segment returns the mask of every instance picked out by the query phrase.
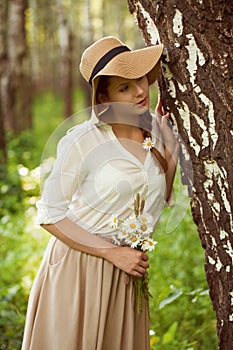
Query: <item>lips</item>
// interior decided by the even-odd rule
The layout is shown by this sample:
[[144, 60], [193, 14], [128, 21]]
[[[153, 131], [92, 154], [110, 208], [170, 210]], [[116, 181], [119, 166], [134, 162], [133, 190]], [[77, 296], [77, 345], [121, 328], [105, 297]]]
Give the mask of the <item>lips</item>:
[[144, 98], [144, 99], [137, 103], [137, 105], [142, 106], [146, 106], [147, 102], [147, 98]]

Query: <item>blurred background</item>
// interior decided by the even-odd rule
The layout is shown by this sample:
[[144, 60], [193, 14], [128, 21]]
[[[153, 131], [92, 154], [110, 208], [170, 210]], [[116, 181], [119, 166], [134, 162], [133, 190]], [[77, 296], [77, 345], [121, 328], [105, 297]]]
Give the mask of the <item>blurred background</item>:
[[[50, 171], [55, 155], [57, 138], [72, 124], [82, 122], [86, 117], [85, 110], [90, 104], [90, 88], [81, 77], [78, 68], [82, 52], [93, 41], [105, 35], [113, 35], [118, 37], [132, 49], [144, 46], [144, 41], [134, 18], [129, 12], [126, 1], [99, 0], [0, 0], [0, 258], [0, 349], [18, 350], [21, 346], [22, 337], [29, 292], [50, 235], [36, 225], [36, 202], [40, 195], [41, 176]], [[209, 297], [204, 268], [204, 255], [195, 225], [192, 220], [186, 188], [181, 183], [178, 170], [175, 182], [176, 204], [174, 208], [165, 208], [153, 237], [159, 242], [154, 252], [150, 252], [150, 291], [153, 296], [150, 300], [151, 326], [151, 349], [162, 350], [213, 350], [217, 348], [215, 325], [215, 317]], [[156, 104], [158, 90], [155, 85], [151, 91], [151, 108]]]

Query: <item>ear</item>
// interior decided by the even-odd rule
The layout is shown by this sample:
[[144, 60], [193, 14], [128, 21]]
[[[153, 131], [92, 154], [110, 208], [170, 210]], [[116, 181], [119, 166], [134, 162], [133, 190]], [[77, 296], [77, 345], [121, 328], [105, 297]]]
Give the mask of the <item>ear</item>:
[[106, 95], [102, 93], [98, 93], [97, 99], [101, 104], [109, 102], [109, 101]]

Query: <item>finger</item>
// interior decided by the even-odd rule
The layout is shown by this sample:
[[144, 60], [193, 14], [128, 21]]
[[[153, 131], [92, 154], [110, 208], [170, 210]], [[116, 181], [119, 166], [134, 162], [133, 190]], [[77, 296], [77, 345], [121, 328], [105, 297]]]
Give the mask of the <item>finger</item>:
[[164, 114], [162, 112], [162, 101], [160, 97], [160, 94], [158, 97], [158, 101], [155, 109], [156, 113], [158, 113], [160, 115]]
[[171, 113], [166, 113], [166, 114], [162, 116], [162, 124], [169, 124], [170, 120], [169, 122], [170, 114]]
[[147, 263], [143, 262], [139, 265], [145, 269], [148, 269], [150, 265]]
[[157, 103], [159, 108], [161, 109], [163, 105], [162, 100], [160, 94], [158, 97], [158, 103]]
[[137, 271], [134, 271], [132, 274], [132, 276], [141, 278], [141, 277], [145, 276]]
[[141, 255], [142, 260], [147, 261], [149, 259], [148, 255], [144, 252], [142, 252], [142, 257]]
[[138, 264], [138, 266], [140, 266], [146, 269], [149, 268], [149, 263], [147, 261], [143, 260], [141, 260]]
[[141, 275], [145, 275], [147, 272], [148, 271], [144, 268], [140, 266], [138, 266], [135, 268], [135, 272], [140, 274]]

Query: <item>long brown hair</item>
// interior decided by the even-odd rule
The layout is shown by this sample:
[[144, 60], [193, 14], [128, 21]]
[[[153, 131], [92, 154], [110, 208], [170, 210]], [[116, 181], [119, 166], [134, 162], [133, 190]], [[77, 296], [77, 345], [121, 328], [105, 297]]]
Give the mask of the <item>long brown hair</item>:
[[[142, 131], [144, 139], [147, 138], [153, 138], [151, 133], [152, 127], [152, 116], [149, 110], [141, 115], [140, 116], [139, 125]], [[168, 167], [166, 159], [165, 159], [157, 149], [158, 148], [152, 147], [151, 150], [151, 152], [155, 157], [156, 158], [163, 169], [166, 174], [166, 172]]]

